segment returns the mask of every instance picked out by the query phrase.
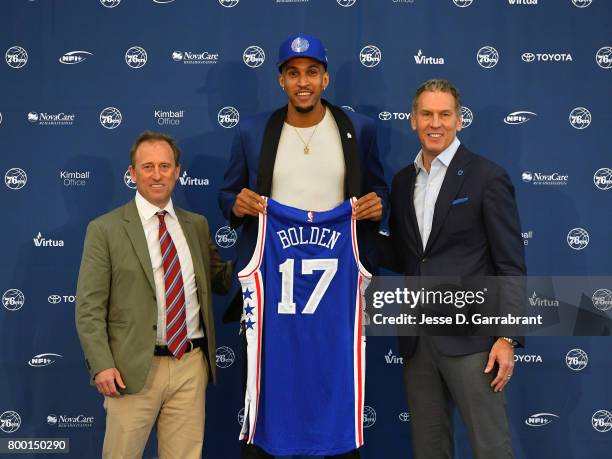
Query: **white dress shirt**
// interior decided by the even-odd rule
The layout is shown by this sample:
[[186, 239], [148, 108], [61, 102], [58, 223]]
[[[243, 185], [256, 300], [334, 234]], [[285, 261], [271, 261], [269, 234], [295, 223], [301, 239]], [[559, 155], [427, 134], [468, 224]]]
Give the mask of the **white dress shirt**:
[[197, 296], [197, 290], [193, 265], [191, 254], [183, 232], [173, 207], [172, 200], [162, 209], [157, 207], [146, 200], [140, 193], [136, 192], [135, 201], [143, 227], [151, 261], [154, 278], [158, 311], [157, 330], [157, 336], [156, 343], [160, 345], [166, 345], [166, 300], [163, 265], [159, 240], [159, 220], [156, 213], [161, 210], [168, 211], [164, 219], [168, 231], [177, 251], [180, 264], [184, 287], [186, 317], [187, 325], [187, 335], [189, 339], [199, 338], [204, 336], [200, 320], [200, 309]]
[[448, 168], [460, 144], [460, 142], [456, 136], [452, 143], [433, 160], [429, 172], [424, 168], [422, 154], [422, 149], [417, 155], [414, 162], [417, 176], [416, 177], [414, 191], [414, 206], [419, 229], [423, 245], [423, 249], [425, 249], [432, 227], [435, 205]]

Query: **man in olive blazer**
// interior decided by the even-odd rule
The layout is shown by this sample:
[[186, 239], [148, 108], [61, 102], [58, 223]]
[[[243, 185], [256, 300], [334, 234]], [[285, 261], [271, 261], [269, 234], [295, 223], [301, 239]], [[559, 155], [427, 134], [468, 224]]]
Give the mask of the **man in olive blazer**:
[[[204, 391], [208, 380], [215, 380], [215, 343], [214, 321], [211, 301], [213, 293], [226, 293], [230, 285], [231, 265], [220, 258], [211, 239], [208, 224], [203, 216], [172, 207], [171, 194], [180, 170], [178, 148], [170, 137], [145, 131], [133, 146], [130, 171], [138, 189], [136, 199], [92, 221], [87, 230], [77, 289], [76, 320], [79, 336], [92, 381], [106, 398], [107, 424], [103, 456], [140, 457], [153, 423], [157, 422], [160, 457], [200, 457], [203, 438], [204, 408]], [[164, 217], [178, 253], [180, 280], [185, 299], [187, 340], [182, 346], [184, 354], [174, 356], [166, 342], [166, 294], [158, 230]], [[201, 395], [201, 408], [193, 392], [185, 393], [186, 400], [177, 405], [175, 400], [165, 399], [167, 393], [184, 391], [183, 382], [177, 381], [175, 387], [156, 387], [166, 366], [170, 366], [169, 375], [180, 373], [191, 383], [199, 381], [196, 391]], [[195, 430], [191, 438], [185, 438], [185, 429], [173, 432], [171, 427], [191, 418], [195, 413], [196, 419], [186, 423]], [[129, 423], [128, 432], [118, 432], [121, 423]], [[143, 218], [143, 209], [149, 209], [149, 220]], [[131, 419], [140, 411], [144, 413], [138, 420]], [[163, 419], [161, 414], [175, 416], [172, 420]], [[157, 222], [159, 210], [167, 212]]]

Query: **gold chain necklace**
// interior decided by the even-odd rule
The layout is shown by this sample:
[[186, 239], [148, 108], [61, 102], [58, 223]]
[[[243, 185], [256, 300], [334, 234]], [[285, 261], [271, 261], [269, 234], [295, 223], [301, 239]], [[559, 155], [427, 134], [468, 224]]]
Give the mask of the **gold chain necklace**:
[[308, 155], [310, 151], [309, 145], [313, 138], [319, 126], [323, 120], [325, 116], [326, 112], [326, 109], [324, 107], [324, 113], [322, 119], [315, 125], [315, 129], [313, 131], [308, 140], [308, 142], [305, 142], [298, 129], [294, 126], [292, 126], [300, 139], [304, 146], [303, 150], [305, 155]]

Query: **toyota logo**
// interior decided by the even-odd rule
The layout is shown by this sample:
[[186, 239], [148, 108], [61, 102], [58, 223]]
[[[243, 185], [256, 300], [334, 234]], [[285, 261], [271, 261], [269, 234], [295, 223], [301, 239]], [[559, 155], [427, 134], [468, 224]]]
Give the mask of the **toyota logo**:
[[61, 296], [53, 294], [54, 295], [49, 295], [48, 300], [49, 303], [54, 304], [58, 304], [61, 300]]
[[525, 62], [533, 62], [535, 59], [535, 54], [533, 53], [528, 52], [522, 54], [522, 60]]
[[387, 121], [391, 119], [392, 115], [391, 113], [387, 111], [384, 111], [379, 113], [379, 119], [385, 121]]

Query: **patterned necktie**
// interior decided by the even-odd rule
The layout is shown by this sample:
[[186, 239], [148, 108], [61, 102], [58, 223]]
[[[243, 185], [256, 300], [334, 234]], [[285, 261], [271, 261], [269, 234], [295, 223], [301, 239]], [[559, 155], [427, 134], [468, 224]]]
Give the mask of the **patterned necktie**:
[[159, 220], [159, 236], [164, 274], [166, 305], [166, 335], [168, 348], [178, 360], [182, 357], [187, 347], [187, 334], [184, 289], [180, 263], [176, 249], [167, 229], [164, 217], [167, 211], [161, 211], [156, 213]]

